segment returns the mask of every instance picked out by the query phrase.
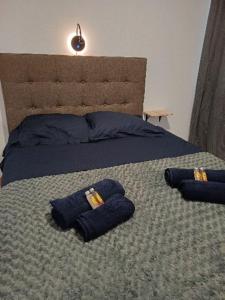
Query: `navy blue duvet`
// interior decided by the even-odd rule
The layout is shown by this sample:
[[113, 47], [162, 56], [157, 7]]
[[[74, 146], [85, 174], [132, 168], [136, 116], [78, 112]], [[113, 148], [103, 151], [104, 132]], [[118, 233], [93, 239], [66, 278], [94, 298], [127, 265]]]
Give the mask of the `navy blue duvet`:
[[9, 150], [2, 164], [3, 175], [2, 184], [5, 185], [11, 182], [18, 180], [48, 175], [52, 175], [93, 169], [98, 168], [102, 168], [129, 163], [139, 162], [169, 157], [173, 157], [200, 152], [198, 148], [185, 141], [166, 131], [163, 136], [151, 136], [147, 137], [131, 136], [120, 138], [109, 139], [93, 142], [76, 144], [54, 145], [39, 145], [23, 147], [15, 146]]

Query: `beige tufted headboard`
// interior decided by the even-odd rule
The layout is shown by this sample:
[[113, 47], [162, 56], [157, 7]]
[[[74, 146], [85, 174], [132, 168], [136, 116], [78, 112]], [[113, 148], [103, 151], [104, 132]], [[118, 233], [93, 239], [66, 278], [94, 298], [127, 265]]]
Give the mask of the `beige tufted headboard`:
[[89, 112], [106, 110], [109, 111], [126, 112], [132, 114], [141, 115], [143, 111], [143, 104], [145, 87], [146, 65], [146, 58], [106, 57], [96, 57], [53, 55], [31, 54], [0, 54], [0, 78], [2, 85], [8, 125], [9, 131], [15, 128], [26, 116], [34, 114], [53, 113], [69, 113], [81, 115]]

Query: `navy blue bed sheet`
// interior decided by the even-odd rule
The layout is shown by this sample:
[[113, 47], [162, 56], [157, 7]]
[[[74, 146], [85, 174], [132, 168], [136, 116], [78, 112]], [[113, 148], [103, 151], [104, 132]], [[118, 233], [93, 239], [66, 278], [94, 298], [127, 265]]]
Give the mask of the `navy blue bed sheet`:
[[141, 137], [131, 136], [120, 138], [103, 140], [95, 142], [84, 143], [72, 145], [43, 145], [24, 147], [14, 147], [6, 156], [2, 165], [3, 174], [2, 185], [18, 180], [44, 176], [49, 175], [63, 174], [71, 172], [81, 171], [114, 166], [129, 163], [139, 162], [158, 159], [168, 157], [173, 157], [200, 152], [199, 148], [166, 131], [164, 136]]

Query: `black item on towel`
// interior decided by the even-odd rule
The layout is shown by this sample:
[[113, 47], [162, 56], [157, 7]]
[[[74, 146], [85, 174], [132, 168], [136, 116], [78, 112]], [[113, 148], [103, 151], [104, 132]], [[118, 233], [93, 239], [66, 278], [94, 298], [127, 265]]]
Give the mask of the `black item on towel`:
[[98, 237], [102, 235], [111, 229], [124, 222], [128, 220], [133, 214], [135, 210], [134, 204], [128, 199], [120, 194], [116, 194], [107, 199], [109, 200], [99, 207], [93, 210], [91, 210], [81, 214], [76, 221], [75, 228], [81, 235], [84, 239], [85, 242], [87, 242]]
[[189, 200], [196, 201], [209, 202], [214, 203], [225, 204], [225, 183], [217, 182], [209, 182], [190, 180], [183, 180], [180, 185], [179, 187], [179, 191], [180, 191], [184, 199]]
[[119, 194], [124, 195], [125, 193], [124, 189], [120, 183], [116, 181], [109, 179], [105, 179], [98, 182], [62, 199], [58, 199], [50, 201], [50, 203], [52, 206], [52, 216], [57, 225], [64, 229], [72, 228], [74, 225], [75, 219], [82, 213], [92, 209], [86, 198], [85, 193], [88, 190], [93, 187], [102, 197], [105, 202], [108, 198], [114, 194]]
[[[179, 187], [180, 183], [184, 180], [194, 180], [194, 169], [186, 169], [172, 168], [168, 168], [165, 170], [165, 174], [164, 174], [166, 182], [172, 187], [175, 188]], [[206, 169], [205, 171], [207, 175], [208, 181], [222, 182], [225, 183], [225, 170], [210, 170]]]

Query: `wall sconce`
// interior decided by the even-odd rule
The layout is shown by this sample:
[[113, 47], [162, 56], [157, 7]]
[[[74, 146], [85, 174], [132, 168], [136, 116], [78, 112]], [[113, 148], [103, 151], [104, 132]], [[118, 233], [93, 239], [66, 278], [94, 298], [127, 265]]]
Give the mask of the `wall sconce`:
[[82, 37], [82, 33], [81, 28], [79, 24], [77, 24], [75, 35], [71, 36], [69, 41], [70, 45], [69, 45], [71, 49], [72, 47], [73, 52], [77, 52], [75, 53], [82, 51], [85, 47], [85, 41], [83, 35]]

